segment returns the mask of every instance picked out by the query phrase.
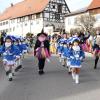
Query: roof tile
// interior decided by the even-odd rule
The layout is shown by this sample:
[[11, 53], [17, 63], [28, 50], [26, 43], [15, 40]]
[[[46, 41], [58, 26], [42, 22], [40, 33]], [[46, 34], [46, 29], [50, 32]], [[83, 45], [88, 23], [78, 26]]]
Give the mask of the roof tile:
[[12, 19], [15, 18], [27, 15], [32, 14], [38, 13], [43, 11], [49, 2], [49, 0], [25, 0], [23, 1], [18, 3], [6, 9], [0, 16], [0, 20]]
[[88, 10], [91, 10], [96, 8], [100, 8], [100, 0], [93, 0], [89, 7], [88, 6]]

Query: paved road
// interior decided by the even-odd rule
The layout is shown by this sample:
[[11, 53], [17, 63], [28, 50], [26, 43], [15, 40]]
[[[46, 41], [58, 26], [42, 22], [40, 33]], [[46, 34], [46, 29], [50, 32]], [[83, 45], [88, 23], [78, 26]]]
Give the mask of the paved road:
[[41, 76], [38, 75], [37, 70], [37, 60], [30, 56], [26, 58], [25, 59], [23, 62], [23, 67], [24, 67], [20, 72], [16, 73], [16, 75], [13, 82], [8, 82], [6, 78], [5, 73], [2, 67], [0, 69], [0, 100], [99, 100], [100, 97], [100, 61], [98, 66], [99, 68], [96, 70], [94, 70], [93, 67], [94, 61], [93, 63], [93, 58], [90, 57], [86, 58], [85, 62], [83, 64], [83, 68], [82, 66], [80, 77], [81, 77], [80, 80], [81, 83], [78, 85], [74, 84], [72, 79], [70, 75], [68, 75], [66, 68], [62, 67], [60, 63], [58, 62], [58, 58], [54, 56], [51, 58], [51, 62], [50, 63], [46, 63], [45, 70], [46, 71], [45, 75]]

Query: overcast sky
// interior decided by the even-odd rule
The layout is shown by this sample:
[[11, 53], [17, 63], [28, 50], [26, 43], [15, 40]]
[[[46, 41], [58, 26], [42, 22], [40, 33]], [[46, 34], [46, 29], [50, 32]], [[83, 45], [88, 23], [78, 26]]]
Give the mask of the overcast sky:
[[[75, 11], [86, 7], [90, 4], [92, 0], [66, 0], [67, 4], [68, 4], [69, 8], [71, 11]], [[0, 12], [4, 11], [5, 8], [9, 7], [11, 3], [15, 3], [14, 4], [18, 2], [22, 1], [24, 0], [0, 0]]]

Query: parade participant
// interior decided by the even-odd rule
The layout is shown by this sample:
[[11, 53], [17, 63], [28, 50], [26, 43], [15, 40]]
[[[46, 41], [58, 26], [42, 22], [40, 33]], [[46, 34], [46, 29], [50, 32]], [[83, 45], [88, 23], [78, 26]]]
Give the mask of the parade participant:
[[73, 41], [77, 39], [78, 40], [80, 41], [79, 35], [80, 34], [76, 33], [75, 34], [74, 33], [72, 37], [71, 40], [72, 38], [71, 42], [73, 43]]
[[55, 47], [56, 42], [56, 38], [54, 37], [52, 37], [50, 41], [50, 51], [52, 54], [56, 54], [56, 45]]
[[16, 55], [17, 58], [15, 71], [16, 72], [20, 69], [22, 68], [22, 59], [23, 49], [24, 51], [23, 46], [21, 42], [20, 38], [17, 38], [15, 42], [15, 46], [18, 46], [16, 47], [20, 50], [19, 51]]
[[65, 68], [66, 64], [66, 57], [63, 55], [66, 49], [67, 39], [67, 34], [65, 33], [63, 33], [63, 37], [62, 42], [63, 43], [62, 48], [61, 58], [62, 60], [62, 66], [64, 66]]
[[59, 61], [63, 64], [61, 65], [65, 66], [63, 56], [63, 54], [64, 42], [65, 41], [67, 40], [67, 36], [65, 32], [64, 35], [63, 33], [61, 37], [58, 41], [58, 44], [57, 51], [59, 55]]
[[34, 50], [35, 51], [34, 54], [38, 59], [39, 75], [43, 75], [44, 73], [45, 60], [49, 57], [50, 54], [49, 51], [50, 53], [49, 48], [49, 40], [47, 40], [48, 36], [47, 34], [42, 32], [43, 33], [39, 33], [37, 36], [37, 39]]
[[97, 64], [99, 60], [100, 52], [100, 33], [97, 31], [95, 43], [93, 49], [95, 58], [95, 62], [94, 69], [98, 68], [97, 67]]
[[1, 45], [3, 45], [5, 40], [6, 34], [7, 33], [3, 32], [1, 34], [1, 40], [0, 38]]
[[17, 58], [16, 57], [16, 53], [20, 51], [19, 50], [15, 45], [14, 47], [13, 40], [10, 36], [7, 36], [5, 39], [4, 45], [0, 48], [0, 53], [3, 54], [3, 63], [5, 68], [6, 74], [8, 77], [9, 81], [12, 81], [14, 72], [14, 66], [15, 68], [14, 64], [15, 66], [15, 61]]
[[66, 51], [67, 62], [68, 74], [71, 74], [70, 61], [71, 61], [70, 58], [70, 52], [72, 48], [72, 42], [73, 38], [71, 34], [68, 34], [68, 36], [67, 43], [68, 47]]
[[68, 48], [67, 41], [68, 40], [64, 41], [63, 46], [62, 54], [63, 60], [63, 65], [65, 68], [66, 64], [67, 56]]
[[79, 77], [80, 69], [82, 66], [82, 60], [84, 56], [84, 54], [79, 45], [79, 39], [78, 41], [77, 39], [73, 41], [73, 45], [71, 50], [70, 53], [71, 65], [70, 66], [72, 69], [72, 77], [76, 84], [80, 83], [79, 82]]
[[87, 34], [84, 32], [85, 33], [81, 32], [80, 32], [79, 36], [78, 36], [80, 40], [80, 45], [82, 49], [83, 50], [87, 52], [88, 50], [87, 40], [88, 40], [90, 36], [90, 32], [88, 30]]
[[22, 39], [20, 43], [21, 45], [23, 50], [22, 51], [23, 59], [25, 55], [25, 54], [29, 53], [29, 49], [30, 47], [28, 43], [27, 44], [24, 38], [23, 41]]
[[84, 32], [80, 32], [78, 37], [80, 38], [80, 44], [82, 44], [86, 43], [86, 41], [90, 36], [90, 32], [88, 30], [87, 34]]
[[61, 62], [62, 61], [61, 56], [63, 48], [63, 39], [61, 37], [58, 41], [57, 52], [59, 56], [59, 62]]

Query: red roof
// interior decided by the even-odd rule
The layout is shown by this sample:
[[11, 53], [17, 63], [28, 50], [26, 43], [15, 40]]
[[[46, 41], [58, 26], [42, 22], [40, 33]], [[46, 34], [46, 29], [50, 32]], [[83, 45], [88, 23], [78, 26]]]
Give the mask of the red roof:
[[23, 1], [18, 3], [6, 9], [0, 16], [0, 20], [3, 20], [15, 18], [28, 15], [31, 14], [33, 14], [38, 13], [43, 11], [49, 2], [49, 0], [25, 0]]
[[89, 7], [88, 6], [88, 10], [97, 9], [95, 8], [100, 8], [100, 0], [93, 0]]

